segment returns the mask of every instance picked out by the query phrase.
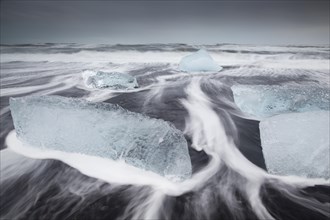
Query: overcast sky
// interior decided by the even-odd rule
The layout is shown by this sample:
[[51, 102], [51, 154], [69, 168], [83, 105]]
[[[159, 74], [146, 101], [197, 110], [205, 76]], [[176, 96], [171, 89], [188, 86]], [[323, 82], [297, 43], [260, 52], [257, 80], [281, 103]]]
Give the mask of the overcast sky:
[[148, 43], [176, 43], [199, 44], [232, 43], [275, 44], [329, 44], [329, 0], [307, 1], [299, 0], [287, 1], [191, 1], [82, 1], [1, 1], [1, 43], [42, 43], [49, 42], [96, 43], [125, 44]]

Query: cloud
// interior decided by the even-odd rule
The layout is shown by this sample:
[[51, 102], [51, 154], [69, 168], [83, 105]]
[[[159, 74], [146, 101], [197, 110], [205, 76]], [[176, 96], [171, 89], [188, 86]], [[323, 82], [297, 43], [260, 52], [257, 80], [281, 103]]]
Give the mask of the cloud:
[[146, 1], [64, 1], [27, 1], [13, 2], [7, 1], [1, 2], [1, 43], [9, 43], [69, 42], [86, 43], [166, 43], [173, 42], [202, 44], [207, 43], [220, 43], [224, 42], [245, 43], [295, 43], [299, 44], [308, 43], [329, 43], [329, 1], [300, 1], [296, 0], [288, 2], [262, 1], [236, 1], [232, 2], [224, 1], [205, 2], [191, 1], [160, 1], [156, 2]]

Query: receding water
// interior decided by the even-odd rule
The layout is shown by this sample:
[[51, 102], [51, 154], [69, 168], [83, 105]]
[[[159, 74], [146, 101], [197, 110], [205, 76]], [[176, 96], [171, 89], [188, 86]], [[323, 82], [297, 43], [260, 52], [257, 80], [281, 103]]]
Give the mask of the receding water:
[[[329, 47], [264, 47], [237, 45], [200, 46], [178, 45], [132, 45], [128, 46], [53, 44], [49, 45], [1, 46], [1, 137], [0, 219], [190, 219], [328, 219], [330, 215], [330, 183], [327, 175], [317, 179], [295, 173], [285, 176], [268, 173], [260, 139], [259, 120], [265, 119], [255, 117], [249, 112], [244, 112], [236, 104], [231, 87], [236, 86], [290, 88], [299, 87], [300, 91], [313, 87], [329, 93]], [[130, 111], [141, 113], [153, 118], [159, 118], [169, 122], [184, 133], [188, 144], [193, 173], [191, 178], [181, 182], [173, 182], [159, 175], [130, 166], [122, 161], [114, 161], [94, 156], [42, 149], [24, 143], [16, 137], [9, 107], [9, 98], [31, 95], [55, 95], [85, 99], [92, 102], [105, 102], [117, 104]], [[86, 86], [82, 77], [84, 70], [127, 73], [136, 77], [139, 87], [128, 90], [99, 89]], [[193, 73], [181, 72], [178, 67], [181, 58], [203, 47], [223, 69], [219, 72]], [[319, 138], [317, 131], [314, 136], [310, 131], [308, 143], [317, 144], [312, 137]], [[318, 161], [304, 155], [308, 160], [305, 164], [317, 165]], [[306, 93], [303, 100], [310, 98]], [[308, 103], [319, 103], [314, 100]], [[315, 146], [316, 151], [321, 146]]]

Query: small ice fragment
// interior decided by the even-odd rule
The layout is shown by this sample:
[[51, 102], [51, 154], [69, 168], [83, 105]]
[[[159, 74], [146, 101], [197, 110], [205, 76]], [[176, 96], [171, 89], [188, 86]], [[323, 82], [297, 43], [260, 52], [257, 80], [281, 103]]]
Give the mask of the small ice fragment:
[[86, 86], [90, 88], [97, 88], [101, 89], [105, 88], [118, 89], [129, 89], [138, 88], [138, 84], [136, 78], [130, 75], [125, 73], [115, 72], [109, 72], [95, 71], [87, 70], [82, 73], [82, 75], [83, 79]]
[[182, 71], [191, 72], [216, 72], [221, 71], [222, 67], [218, 65], [208, 53], [203, 49], [200, 50], [192, 54], [186, 56], [182, 58], [179, 65], [179, 69]]

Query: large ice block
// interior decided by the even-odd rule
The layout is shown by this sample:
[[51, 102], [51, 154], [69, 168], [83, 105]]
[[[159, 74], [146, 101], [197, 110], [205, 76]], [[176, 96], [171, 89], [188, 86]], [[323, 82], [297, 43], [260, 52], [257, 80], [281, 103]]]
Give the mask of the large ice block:
[[300, 112], [320, 110], [329, 110], [330, 106], [330, 102], [329, 89], [315, 86], [299, 86], [285, 85], [281, 86], [277, 85], [234, 85], [232, 89], [236, 105], [244, 112], [248, 114], [260, 117], [267, 117], [279, 114], [293, 112]]
[[179, 65], [179, 69], [182, 71], [191, 72], [217, 72], [219, 71], [223, 68], [217, 64], [209, 54], [204, 50], [202, 49], [192, 54], [186, 56], [182, 58]]
[[82, 75], [85, 85], [90, 88], [96, 88], [103, 89], [101, 88], [122, 89], [130, 89], [137, 88], [138, 84], [136, 78], [130, 75], [125, 73], [115, 72], [109, 72], [95, 71], [87, 70], [82, 72]]
[[129, 164], [142, 169], [152, 171], [169, 178], [184, 180], [190, 177], [192, 171], [191, 166], [191, 162], [186, 141], [182, 132], [169, 123], [159, 119], [153, 119], [141, 114], [128, 111], [117, 105], [106, 103], [92, 103], [82, 99], [66, 98], [58, 96], [28, 96], [19, 98], [10, 98], [10, 108], [18, 138], [24, 142], [36, 147], [68, 152], [78, 153], [112, 159], [114, 160], [123, 159]]
[[314, 111], [316, 112], [293, 113], [274, 116], [261, 121], [260, 126], [260, 134], [266, 165], [270, 173], [285, 175], [294, 175], [310, 177], [330, 178], [329, 165], [329, 153], [330, 149], [329, 130], [330, 123], [329, 118], [330, 111]]

